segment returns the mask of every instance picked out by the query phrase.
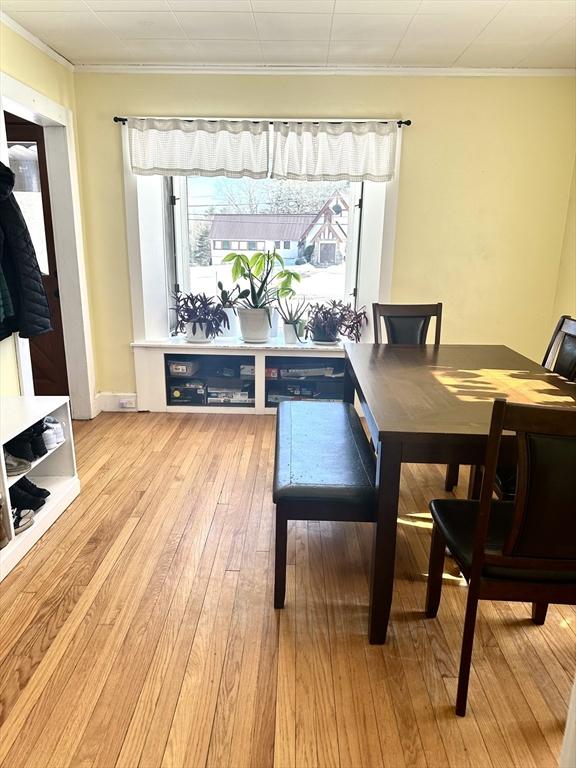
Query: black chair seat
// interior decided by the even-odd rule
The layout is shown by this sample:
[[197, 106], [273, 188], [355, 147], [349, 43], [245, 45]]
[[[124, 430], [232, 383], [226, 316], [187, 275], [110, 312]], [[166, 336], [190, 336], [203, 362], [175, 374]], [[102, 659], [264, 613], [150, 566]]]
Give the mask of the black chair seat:
[[[445, 537], [448, 547], [466, 575], [470, 572], [474, 541], [480, 503], [476, 501], [449, 499], [440, 499], [430, 502], [430, 509], [433, 517]], [[505, 568], [497, 566], [485, 565], [482, 575], [486, 578], [522, 580], [540, 582], [576, 583], [576, 572], [523, 570], [515, 568]], [[493, 502], [486, 542], [486, 549], [500, 552], [511, 528], [514, 504], [510, 502]]]
[[372, 507], [375, 502], [375, 458], [357, 413], [352, 405], [338, 402], [328, 402], [284, 401], [279, 404], [277, 419], [277, 439], [273, 499], [275, 503], [316, 502]]

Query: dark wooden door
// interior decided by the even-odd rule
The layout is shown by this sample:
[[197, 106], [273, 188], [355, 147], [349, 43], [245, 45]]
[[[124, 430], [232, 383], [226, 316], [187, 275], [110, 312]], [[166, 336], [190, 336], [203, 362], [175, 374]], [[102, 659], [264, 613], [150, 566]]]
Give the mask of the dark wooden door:
[[69, 392], [55, 252], [43, 128], [11, 114], [5, 113], [10, 166], [15, 174], [14, 194], [21, 208], [33, 240], [51, 313], [53, 331], [30, 339], [30, 349], [35, 395], [65, 395]]

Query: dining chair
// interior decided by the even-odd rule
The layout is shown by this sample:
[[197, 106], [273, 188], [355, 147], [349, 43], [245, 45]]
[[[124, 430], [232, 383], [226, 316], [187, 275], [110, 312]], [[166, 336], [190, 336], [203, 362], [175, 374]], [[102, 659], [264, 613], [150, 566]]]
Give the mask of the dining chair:
[[[542, 364], [543, 367], [571, 381], [576, 381], [576, 319], [564, 314], [559, 319], [545, 353]], [[516, 469], [512, 467], [498, 467], [495, 480], [495, 489], [499, 497], [503, 500], [510, 500], [514, 498], [516, 491]]]
[[[452, 554], [468, 584], [468, 590], [456, 701], [456, 715], [465, 715], [478, 601], [482, 599], [531, 602], [533, 623], [543, 625], [549, 603], [576, 604], [576, 450], [576, 409], [514, 404], [497, 399], [493, 407], [480, 500], [441, 499], [430, 502], [433, 524], [426, 601], [426, 617], [436, 617], [440, 601], [445, 548]], [[493, 500], [493, 488], [503, 430], [516, 433], [518, 461], [518, 489], [514, 502]]]
[[576, 319], [566, 315], [562, 315], [558, 322], [546, 351], [542, 365], [549, 370], [562, 376], [570, 381], [576, 380]]
[[[388, 344], [409, 345], [425, 345], [430, 323], [432, 317], [436, 317], [434, 345], [439, 346], [441, 337], [442, 315], [442, 302], [434, 304], [410, 305], [373, 303], [374, 341], [379, 344], [383, 343], [382, 328], [382, 320], [384, 324]], [[445, 481], [445, 490], [450, 491], [458, 484], [459, 464], [448, 464]]]
[[382, 332], [382, 319], [386, 328], [387, 344], [418, 345], [425, 345], [431, 318], [436, 317], [435, 338], [434, 343], [437, 347], [440, 343], [442, 315], [442, 303], [410, 305], [373, 303], [374, 338], [376, 343], [383, 343]]

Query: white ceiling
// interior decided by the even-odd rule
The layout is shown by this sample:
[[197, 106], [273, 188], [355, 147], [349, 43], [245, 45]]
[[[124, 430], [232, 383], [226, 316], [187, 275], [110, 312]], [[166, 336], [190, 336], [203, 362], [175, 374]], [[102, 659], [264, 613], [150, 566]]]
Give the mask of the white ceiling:
[[188, 65], [193, 67], [264, 68], [300, 67], [324, 69], [378, 67], [525, 68], [576, 68], [576, 0], [0, 0], [0, 9], [35, 36], [76, 65]]

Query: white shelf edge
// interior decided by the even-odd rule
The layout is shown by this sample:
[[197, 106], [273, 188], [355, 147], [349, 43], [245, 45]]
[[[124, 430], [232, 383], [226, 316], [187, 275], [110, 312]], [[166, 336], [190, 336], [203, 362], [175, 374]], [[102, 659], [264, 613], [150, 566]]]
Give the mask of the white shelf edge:
[[2, 397], [0, 405], [0, 441], [3, 445], [42, 419], [68, 404], [69, 400], [68, 396], [14, 396]]
[[31, 462], [31, 467], [24, 472], [18, 475], [14, 476], [7, 476], [7, 484], [8, 488], [12, 487], [15, 484], [21, 479], [26, 476], [46, 459], [58, 450], [62, 446], [66, 443], [65, 439], [54, 448], [49, 450], [46, 454]]
[[33, 525], [21, 533], [14, 536], [5, 547], [0, 550], [0, 580], [4, 579], [8, 574], [52, 525], [78, 495], [80, 491], [80, 482], [77, 475], [65, 476], [37, 477], [36, 480], [51, 491], [51, 495], [43, 506], [35, 515], [35, 520]]

